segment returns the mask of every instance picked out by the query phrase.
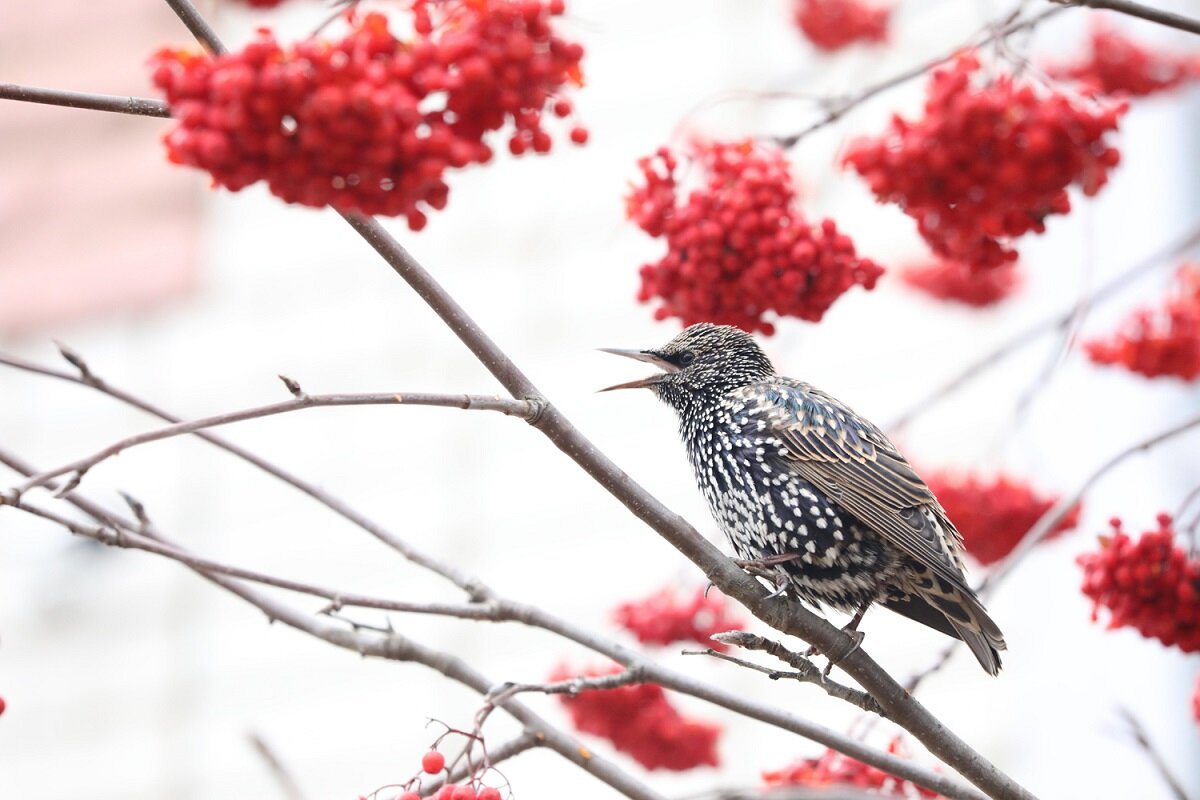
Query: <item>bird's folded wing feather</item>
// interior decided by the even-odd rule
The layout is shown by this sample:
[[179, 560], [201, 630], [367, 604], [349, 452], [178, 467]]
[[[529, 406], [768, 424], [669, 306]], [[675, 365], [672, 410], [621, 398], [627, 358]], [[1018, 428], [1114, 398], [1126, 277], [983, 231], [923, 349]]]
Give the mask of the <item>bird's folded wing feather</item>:
[[746, 395], [747, 406], [758, 405], [755, 416], [768, 422], [762, 434], [773, 435], [785, 444], [784, 460], [790, 468], [822, 490], [830, 499], [952, 585], [967, 590], [958, 551], [962, 540], [931, 491], [878, 428], [862, 419], [833, 398], [803, 383], [777, 380]]

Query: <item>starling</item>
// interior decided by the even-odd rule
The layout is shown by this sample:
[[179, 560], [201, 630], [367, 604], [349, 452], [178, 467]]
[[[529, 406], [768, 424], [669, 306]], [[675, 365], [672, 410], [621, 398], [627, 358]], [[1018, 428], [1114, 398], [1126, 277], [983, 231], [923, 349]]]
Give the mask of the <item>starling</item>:
[[966, 581], [961, 556], [961, 537], [935, 496], [880, 429], [837, 400], [806, 383], [780, 376], [754, 340], [738, 328], [702, 323], [688, 327], [660, 349], [605, 351], [654, 364], [664, 372], [609, 388], [647, 388], [677, 411], [683, 441], [698, 483], [712, 513], [739, 559], [755, 564], [773, 564], [784, 588], [814, 606], [824, 605], [855, 615], [847, 629], [853, 630], [869, 606], [874, 602], [966, 643], [988, 674], [997, 675], [1005, 643], [1001, 632]]

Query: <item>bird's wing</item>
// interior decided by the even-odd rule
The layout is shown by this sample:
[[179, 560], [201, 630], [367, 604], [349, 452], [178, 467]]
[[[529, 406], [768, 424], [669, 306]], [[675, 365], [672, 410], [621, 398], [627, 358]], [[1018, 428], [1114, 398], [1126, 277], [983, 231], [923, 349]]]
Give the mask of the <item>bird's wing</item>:
[[[961, 538], [930, 490], [880, 430], [833, 398], [803, 383], [778, 378], [734, 393], [737, 400], [754, 419], [750, 429], [778, 438], [784, 445], [779, 454], [787, 466], [822, 490], [829, 498], [946, 581], [954, 588], [967, 589], [960, 556]], [[758, 421], [765, 421], [765, 428], [758, 429]]]

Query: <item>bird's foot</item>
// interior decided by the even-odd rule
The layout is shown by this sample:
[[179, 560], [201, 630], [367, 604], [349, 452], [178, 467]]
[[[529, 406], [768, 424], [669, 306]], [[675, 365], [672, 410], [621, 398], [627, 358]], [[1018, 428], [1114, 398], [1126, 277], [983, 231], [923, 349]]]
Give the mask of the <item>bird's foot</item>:
[[783, 597], [791, 586], [791, 579], [781, 565], [799, 557], [795, 554], [780, 554], [754, 559], [733, 559], [734, 564], [751, 574], [772, 583], [774, 588], [767, 598]]

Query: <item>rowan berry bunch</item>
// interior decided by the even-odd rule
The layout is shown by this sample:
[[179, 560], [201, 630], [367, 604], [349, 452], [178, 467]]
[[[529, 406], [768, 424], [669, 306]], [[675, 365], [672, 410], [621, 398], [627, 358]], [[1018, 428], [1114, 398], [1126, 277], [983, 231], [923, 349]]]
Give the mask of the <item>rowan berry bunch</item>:
[[[1039, 494], [1026, 482], [1002, 475], [988, 478], [948, 471], [935, 471], [924, 476], [929, 486], [962, 536], [964, 549], [983, 565], [995, 563], [1009, 554], [1043, 515], [1057, 502], [1058, 498]], [[1076, 527], [1082, 508], [1077, 503], [1045, 538], [1051, 538]]]
[[817, 48], [824, 51], [835, 51], [857, 42], [881, 43], [887, 40], [891, 8], [867, 3], [860, 0], [794, 0], [794, 21], [806, 38]]
[[1007, 263], [985, 270], [975, 269], [964, 261], [935, 257], [910, 265], [901, 272], [901, 279], [908, 285], [937, 299], [977, 307], [984, 307], [994, 305], [1010, 296], [1020, 285], [1020, 273], [1015, 263]]
[[875, 262], [857, 257], [853, 243], [829, 218], [814, 226], [807, 221], [797, 205], [797, 193], [783, 153], [780, 149], [744, 141], [695, 144], [691, 157], [699, 185], [687, 192], [678, 177], [679, 159], [667, 147], [637, 162], [643, 179], [627, 197], [627, 215], [649, 235], [666, 239], [668, 251], [659, 261], [642, 266], [639, 301], [658, 300], [655, 318], [679, 317], [685, 326], [702, 321], [733, 325], [771, 335], [775, 326], [764, 317], [770, 313], [818, 322], [836, 299], [856, 284], [870, 290], [883, 271]]
[[1083, 591], [1094, 603], [1092, 618], [1096, 621], [1100, 606], [1110, 609], [1108, 628], [1132, 627], [1148, 638], [1156, 638], [1168, 646], [1176, 646], [1185, 652], [1200, 652], [1200, 560], [1176, 544], [1176, 536], [1171, 515], [1161, 514], [1157, 518], [1158, 529], [1143, 532], [1136, 540], [1126, 533], [1119, 519], [1112, 519], [1112, 536], [1100, 538], [1100, 551], [1079, 556], [1078, 561], [1084, 571]]
[[1152, 49], [1132, 39], [1098, 17], [1091, 30], [1087, 52], [1071, 63], [1049, 65], [1046, 71], [1054, 77], [1074, 79], [1081, 82], [1081, 90], [1108, 95], [1144, 96], [1170, 90], [1190, 81], [1200, 79], [1200, 54], [1173, 53], [1156, 46]]
[[1177, 273], [1175, 286], [1162, 307], [1158, 309], [1143, 308], [1136, 311], [1122, 323], [1112, 336], [1084, 342], [1084, 350], [1093, 362], [1101, 364], [1120, 364], [1132, 371], [1150, 378], [1171, 376], [1190, 381], [1200, 377], [1200, 264], [1182, 266]]
[[[763, 777], [768, 787], [794, 786], [823, 787], [846, 786], [864, 789], [886, 797], [906, 798], [910, 800], [941, 797], [936, 792], [899, 778], [829, 748], [821, 757], [801, 760], [782, 770], [764, 773]], [[898, 740], [893, 740], [888, 751], [895, 755], [906, 756]]]
[[[706, 765], [719, 766], [716, 744], [721, 731], [719, 725], [687, 719], [672, 705], [662, 687], [655, 684], [639, 684], [609, 689], [586, 690], [572, 696], [562, 695], [562, 700], [577, 730], [607, 739], [620, 751], [629, 755], [645, 768], [683, 771]], [[623, 668], [615, 666], [610, 668], [593, 668], [584, 673], [590, 678], [620, 673]], [[569, 680], [578, 674], [561, 665], [551, 676], [553, 681]]]
[[[339, 41], [309, 40], [285, 48], [266, 30], [241, 50], [214, 57], [162, 49], [152, 60], [154, 83], [165, 92], [175, 122], [165, 137], [169, 160], [209, 171], [215, 184], [236, 191], [262, 179], [284, 201], [375, 214], [404, 215], [413, 231], [425, 226], [427, 209], [443, 209], [448, 199], [447, 171], [489, 161], [494, 153], [485, 139], [489, 133], [509, 126], [509, 149], [515, 154], [550, 151], [553, 142], [543, 123], [547, 116], [570, 117], [572, 103], [559, 95], [568, 85], [579, 82], [582, 48], [557, 36], [551, 20], [563, 12], [563, 0], [413, 0], [413, 32], [408, 39], [396, 38], [383, 14], [351, 15], [351, 30]], [[582, 143], [587, 133], [577, 127], [571, 139]]]
[[741, 628], [746, 622], [731, 609], [728, 599], [716, 589], [707, 592], [703, 586], [681, 598], [674, 586], [668, 586], [643, 599], [622, 604], [615, 609], [613, 616], [617, 623], [634, 634], [642, 643], [666, 646], [678, 642], [696, 642], [721, 652], [726, 650], [727, 646], [710, 638], [713, 634]]
[[842, 160], [862, 175], [879, 201], [896, 203], [917, 222], [919, 232], [938, 256], [963, 261], [975, 268], [994, 267], [1017, 259], [1012, 240], [1030, 232], [1043, 233], [1047, 216], [1069, 212], [1068, 186], [1076, 185], [1088, 196], [1096, 194], [1119, 159], [1119, 152], [1106, 141], [1106, 134], [1116, 129], [1125, 104], [1102, 105], [1086, 102], [1001, 74], [988, 81], [979, 80], [980, 61], [974, 54], [964, 54], [948, 65], [933, 71], [922, 118], [910, 122], [896, 115], [883, 136], [852, 141]]

